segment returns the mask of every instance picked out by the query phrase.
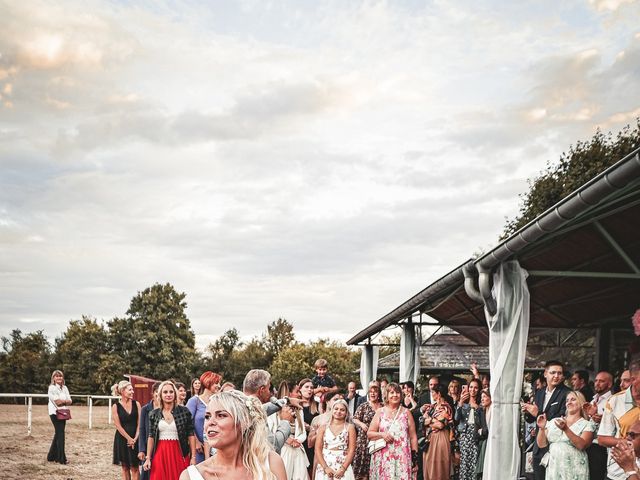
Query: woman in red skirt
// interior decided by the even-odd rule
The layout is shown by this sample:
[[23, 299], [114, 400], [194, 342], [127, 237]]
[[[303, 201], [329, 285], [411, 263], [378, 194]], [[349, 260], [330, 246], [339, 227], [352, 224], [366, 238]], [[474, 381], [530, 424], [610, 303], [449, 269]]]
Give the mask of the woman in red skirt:
[[158, 389], [161, 401], [161, 407], [154, 410], [149, 414], [149, 429], [147, 445], [147, 452], [150, 452], [144, 464], [143, 468], [150, 471], [150, 480], [178, 480], [180, 473], [190, 465], [195, 465], [195, 449], [196, 445], [192, 420], [190, 411], [177, 403], [177, 389], [171, 381], [163, 381]]

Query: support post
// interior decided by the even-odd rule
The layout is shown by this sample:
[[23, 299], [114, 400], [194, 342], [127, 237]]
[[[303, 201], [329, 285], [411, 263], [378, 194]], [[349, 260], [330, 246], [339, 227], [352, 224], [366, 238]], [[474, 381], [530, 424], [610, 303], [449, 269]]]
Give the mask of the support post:
[[108, 400], [108, 424], [111, 424], [112, 420], [112, 400], [110, 397]]
[[28, 423], [27, 428], [27, 435], [31, 437], [32, 427], [32, 397], [30, 396], [28, 397], [27, 420]]
[[92, 414], [93, 404], [93, 400], [91, 396], [89, 396], [87, 397], [87, 401], [89, 408], [89, 422], [88, 420], [89, 429], [92, 429]]
[[609, 358], [611, 330], [610, 327], [600, 327], [596, 329], [596, 355], [594, 368], [596, 372], [604, 370], [608, 371], [610, 366]]

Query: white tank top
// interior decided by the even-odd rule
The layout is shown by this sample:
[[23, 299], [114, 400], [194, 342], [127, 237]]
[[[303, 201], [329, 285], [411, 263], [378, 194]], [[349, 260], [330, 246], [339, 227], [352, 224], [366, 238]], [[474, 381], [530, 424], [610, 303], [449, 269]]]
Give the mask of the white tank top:
[[158, 425], [159, 435], [159, 440], [179, 440], [177, 428], [174, 421], [168, 424], [164, 419], [161, 419]]
[[[203, 476], [200, 473], [194, 465], [190, 465], [187, 469], [187, 471], [189, 475], [190, 480], [204, 480]], [[267, 468], [268, 470], [269, 468], [269, 457], [267, 456], [266, 464]], [[262, 476], [257, 477], [261, 480]]]

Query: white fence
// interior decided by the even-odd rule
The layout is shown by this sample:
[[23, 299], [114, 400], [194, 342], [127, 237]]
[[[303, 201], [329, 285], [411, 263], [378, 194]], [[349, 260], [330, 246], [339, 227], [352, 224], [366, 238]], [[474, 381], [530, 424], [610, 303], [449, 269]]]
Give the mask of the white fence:
[[[9, 393], [0, 393], [0, 398], [25, 398], [25, 402], [27, 405], [27, 435], [30, 436], [32, 427], [32, 405], [33, 407], [32, 398], [48, 398], [48, 394], [31, 394]], [[71, 397], [76, 397], [86, 399], [89, 408], [88, 421], [88, 428], [91, 429], [93, 424], [93, 399], [108, 399], [108, 403], [109, 407], [108, 412], [108, 423], [111, 424], [112, 420], [112, 401], [121, 398], [118, 396], [96, 395], [71, 395]]]

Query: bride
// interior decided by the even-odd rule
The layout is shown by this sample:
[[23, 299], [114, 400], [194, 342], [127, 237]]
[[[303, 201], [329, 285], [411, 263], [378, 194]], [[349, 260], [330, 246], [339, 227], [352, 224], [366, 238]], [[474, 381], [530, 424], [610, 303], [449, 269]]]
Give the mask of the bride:
[[212, 394], [205, 413], [204, 435], [209, 446], [216, 449], [215, 455], [195, 466], [191, 466], [181, 473], [180, 480], [253, 480], [287, 480], [283, 461], [271, 448], [267, 439], [268, 434], [265, 414], [261, 406], [253, 399], [236, 390]]

